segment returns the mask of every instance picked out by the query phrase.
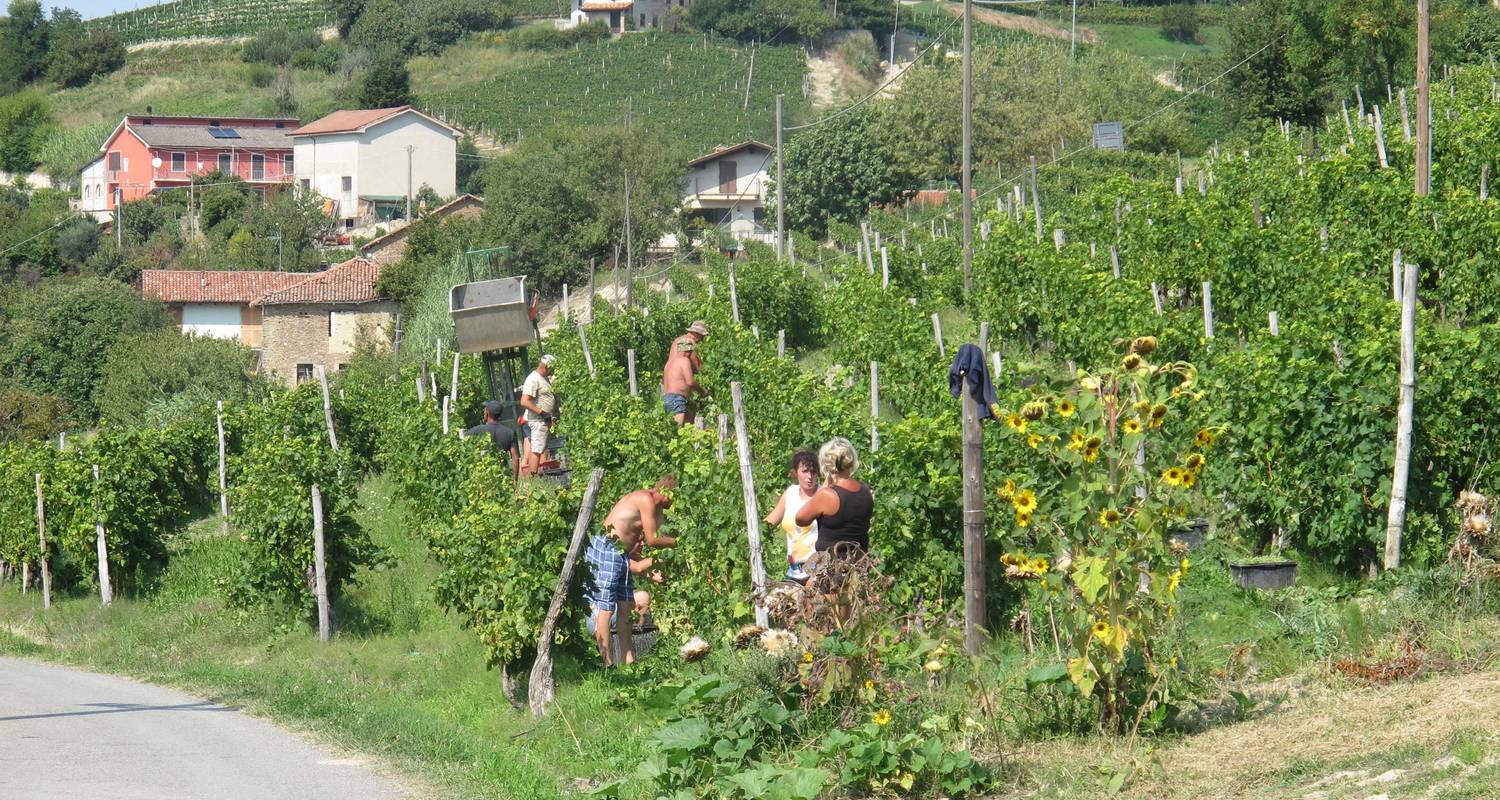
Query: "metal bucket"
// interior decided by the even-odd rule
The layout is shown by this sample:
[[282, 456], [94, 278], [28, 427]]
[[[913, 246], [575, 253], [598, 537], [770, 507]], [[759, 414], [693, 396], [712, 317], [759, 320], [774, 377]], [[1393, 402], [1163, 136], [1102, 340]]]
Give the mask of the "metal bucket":
[[473, 353], [527, 346], [532, 342], [533, 328], [526, 301], [524, 277], [509, 277], [456, 285], [450, 289], [450, 314], [453, 319], [459, 352]]

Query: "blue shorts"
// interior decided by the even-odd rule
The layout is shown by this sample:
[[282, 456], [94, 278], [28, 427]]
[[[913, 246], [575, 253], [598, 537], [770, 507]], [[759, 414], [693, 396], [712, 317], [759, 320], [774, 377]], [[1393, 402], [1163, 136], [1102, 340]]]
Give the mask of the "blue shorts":
[[665, 393], [662, 398], [665, 410], [670, 414], [686, 413], [688, 404], [688, 398], [682, 394], [670, 393]]
[[620, 602], [634, 603], [634, 587], [628, 558], [616, 541], [603, 534], [595, 534], [590, 540], [586, 556], [591, 572], [590, 578], [586, 584], [585, 597], [590, 606], [596, 609], [613, 612]]

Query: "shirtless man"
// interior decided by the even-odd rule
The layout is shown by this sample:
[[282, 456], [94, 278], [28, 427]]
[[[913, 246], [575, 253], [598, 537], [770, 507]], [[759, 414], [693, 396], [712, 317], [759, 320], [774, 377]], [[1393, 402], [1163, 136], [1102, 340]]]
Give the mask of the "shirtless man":
[[696, 415], [696, 397], [708, 394], [695, 377], [702, 367], [701, 357], [696, 348], [708, 334], [708, 327], [700, 320], [692, 323], [685, 332], [672, 342], [668, 359], [663, 369], [662, 394], [664, 407], [678, 424], [692, 424]]
[[591, 537], [586, 557], [593, 576], [585, 594], [590, 607], [589, 625], [606, 667], [615, 666], [610, 644], [611, 627], [620, 642], [621, 654], [625, 664], [635, 663], [631, 617], [635, 604], [635, 591], [631, 573], [649, 568], [648, 560], [638, 559], [640, 544], [662, 548], [675, 546], [677, 539], [660, 534], [665, 512], [672, 504], [671, 490], [676, 486], [675, 476], [667, 475], [650, 489], [631, 492], [620, 499], [604, 519], [604, 532]]

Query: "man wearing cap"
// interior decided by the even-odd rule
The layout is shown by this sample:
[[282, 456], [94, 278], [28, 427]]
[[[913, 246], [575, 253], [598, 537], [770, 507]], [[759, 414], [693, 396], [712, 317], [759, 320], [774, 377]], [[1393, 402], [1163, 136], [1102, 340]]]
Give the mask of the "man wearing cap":
[[686, 331], [672, 342], [668, 359], [663, 369], [662, 392], [664, 407], [678, 424], [692, 424], [696, 415], [695, 397], [708, 395], [695, 376], [703, 367], [697, 347], [709, 333], [705, 321], [699, 320], [693, 322]]
[[551, 429], [558, 415], [558, 403], [550, 381], [556, 356], [548, 354], [541, 357], [535, 370], [531, 372], [523, 383], [520, 404], [526, 411], [529, 429], [529, 445], [526, 449], [525, 463], [522, 470], [523, 474], [534, 475], [539, 471], [542, 457], [546, 452]]
[[504, 409], [502, 404], [494, 399], [483, 402], [484, 423], [470, 428], [463, 432], [463, 438], [488, 435], [499, 453], [509, 455], [513, 478], [518, 472], [521, 458], [518, 452], [516, 433], [509, 427], [500, 422]]

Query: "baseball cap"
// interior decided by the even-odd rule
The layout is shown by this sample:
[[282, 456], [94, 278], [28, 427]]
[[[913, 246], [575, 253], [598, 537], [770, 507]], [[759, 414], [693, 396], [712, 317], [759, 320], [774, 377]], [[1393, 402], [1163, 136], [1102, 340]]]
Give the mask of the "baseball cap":
[[551, 354], [547, 354], [540, 357], [540, 363], [549, 366], [555, 365], [555, 355]]
[[487, 400], [482, 405], [485, 411], [498, 419], [503, 414], [503, 404], [496, 400]]
[[710, 334], [706, 323], [702, 320], [698, 320], [691, 323], [686, 330], [687, 333], [691, 333], [706, 337]]

